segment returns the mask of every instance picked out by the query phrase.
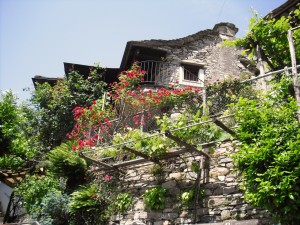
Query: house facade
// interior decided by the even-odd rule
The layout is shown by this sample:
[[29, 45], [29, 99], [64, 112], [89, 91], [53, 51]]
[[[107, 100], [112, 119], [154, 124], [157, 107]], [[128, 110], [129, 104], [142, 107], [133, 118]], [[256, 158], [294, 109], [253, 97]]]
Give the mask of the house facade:
[[213, 29], [204, 30], [189, 36], [172, 40], [156, 40], [134, 41], [129, 41], [126, 46], [120, 68], [120, 70], [127, 70], [133, 63], [137, 61], [143, 69], [147, 71], [144, 81], [144, 84], [167, 87], [175, 83], [199, 87], [203, 87], [207, 84], [226, 79], [230, 77], [239, 77], [241, 73], [250, 76], [255, 74], [249, 70], [247, 60], [240, 56], [240, 50], [234, 47], [224, 46], [224, 40], [233, 39], [238, 30], [233, 23], [220, 23], [215, 25]]

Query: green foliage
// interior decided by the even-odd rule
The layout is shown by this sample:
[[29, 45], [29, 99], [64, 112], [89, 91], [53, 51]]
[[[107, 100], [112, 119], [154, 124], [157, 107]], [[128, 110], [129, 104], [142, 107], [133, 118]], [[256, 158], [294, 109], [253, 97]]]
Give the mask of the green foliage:
[[128, 193], [121, 193], [116, 196], [116, 202], [114, 203], [116, 206], [117, 213], [118, 212], [123, 213], [127, 211], [132, 205], [133, 200], [131, 195]]
[[163, 173], [164, 171], [163, 167], [161, 165], [155, 164], [150, 168], [150, 173], [154, 175], [159, 175]]
[[85, 161], [85, 160], [78, 156], [78, 154], [72, 150], [72, 142], [68, 141], [70, 142], [63, 143], [59, 146], [57, 147], [53, 150], [49, 152], [48, 156], [50, 161], [49, 170], [58, 177], [68, 178], [67, 179], [67, 188], [72, 189], [76, 188], [79, 184], [83, 184], [85, 180], [84, 180], [87, 169], [87, 165]]
[[73, 114], [73, 109], [77, 106], [90, 106], [94, 100], [101, 98], [105, 84], [101, 80], [103, 69], [97, 68], [90, 72], [89, 77], [85, 78], [77, 72], [73, 71], [68, 74], [65, 79], [58, 81], [56, 85], [52, 87], [48, 83], [38, 84], [36, 90], [33, 94], [32, 102], [36, 105], [39, 110], [40, 116], [40, 122], [39, 126], [40, 132], [39, 138], [44, 143], [45, 147], [51, 148], [59, 145], [66, 138], [66, 134], [71, 131], [74, 125]]
[[210, 115], [214, 115], [219, 113], [228, 109], [228, 104], [232, 103], [233, 102], [237, 102], [237, 96], [242, 97], [244, 97], [250, 99], [255, 99], [259, 96], [259, 91], [254, 89], [252, 85], [254, 84], [250, 82], [242, 83], [244, 82], [240, 82], [244, 79], [240, 76], [240, 79], [236, 79], [228, 78], [225, 80], [221, 82], [216, 82], [206, 87], [206, 92], [209, 97], [209, 101], [207, 102], [208, 110]]
[[217, 140], [221, 137], [222, 133], [220, 128], [213, 124], [209, 123], [205, 123], [193, 126], [186, 127], [194, 123], [200, 123], [208, 120], [208, 117], [201, 117], [199, 110], [195, 115], [189, 115], [186, 113], [179, 114], [174, 118], [169, 117], [165, 115], [160, 119], [157, 120], [157, 122], [160, 126], [161, 131], [164, 132], [167, 130], [171, 130], [173, 135], [191, 144], [195, 145], [203, 143]]
[[[263, 60], [267, 62], [271, 69], [275, 70], [284, 68], [287, 65], [291, 65], [289, 48], [287, 36], [287, 31], [292, 28], [291, 22], [300, 19], [300, 4], [294, 13], [284, 18], [284, 16], [277, 20], [273, 18], [264, 18], [259, 16], [257, 12], [254, 12], [254, 16], [251, 18], [249, 26], [249, 31], [245, 37], [237, 39], [234, 42], [235, 45], [244, 47], [246, 49], [246, 53], [251, 57], [257, 54], [255, 53], [256, 45], [259, 45], [262, 53]], [[294, 31], [294, 37], [296, 54], [298, 61], [300, 58], [300, 47], [299, 43], [300, 39], [300, 29]]]
[[165, 199], [166, 189], [165, 189], [161, 187], [154, 187], [154, 188], [146, 190], [143, 196], [144, 202], [147, 209], [154, 210], [160, 210], [164, 209], [165, 205]]
[[39, 221], [40, 224], [45, 225], [63, 225], [68, 224], [69, 220], [69, 211], [68, 206], [69, 200], [67, 196], [58, 191], [49, 191], [43, 198], [40, 205], [39, 206], [39, 211], [33, 213], [32, 218], [34, 220]]
[[142, 152], [143, 153], [147, 154], [152, 157], [163, 155], [167, 150], [171, 148], [174, 144], [171, 140], [165, 137], [163, 137], [159, 135], [155, 136], [151, 136], [151, 134], [149, 133], [143, 132], [138, 129], [133, 129], [129, 128], [126, 134], [121, 134], [119, 133], [114, 135], [113, 142], [115, 144], [121, 144], [129, 141], [134, 143], [133, 148]]
[[188, 207], [192, 202], [194, 198], [194, 190], [188, 190], [190, 191], [183, 192], [180, 197], [180, 199], [181, 203], [184, 208]]
[[23, 201], [22, 201], [24, 209], [25, 209], [27, 213], [31, 214], [37, 212], [35, 213], [39, 213], [40, 207], [41, 202], [42, 203], [43, 199], [47, 194], [51, 192], [60, 191], [60, 188], [59, 183], [56, 179], [49, 176], [42, 176], [35, 175], [31, 176], [27, 176], [24, 182], [21, 183], [16, 189], [17, 194], [21, 196]]
[[[196, 197], [195, 192], [192, 188], [191, 190], [183, 192], [180, 197], [180, 201], [183, 208], [187, 208], [191, 206], [191, 205], [194, 201]], [[201, 201], [202, 201], [205, 196], [205, 189], [202, 189], [202, 187], [199, 191], [198, 196], [198, 200]]]
[[279, 220], [282, 224], [299, 224], [300, 220], [300, 198], [299, 194], [300, 186], [300, 126], [296, 118], [298, 106], [293, 98], [288, 96], [288, 86], [291, 79], [283, 78], [279, 84], [275, 85], [272, 91], [264, 99], [258, 100], [249, 100], [241, 98], [238, 103], [234, 106], [236, 117], [239, 125], [236, 130], [237, 138], [241, 141], [240, 150], [233, 156], [238, 170], [242, 172], [243, 182], [243, 188], [245, 192], [245, 197], [252, 205], [264, 208], [270, 211], [275, 218]]
[[33, 159], [36, 155], [37, 151], [36, 141], [35, 136], [36, 136], [36, 132], [33, 127], [34, 123], [34, 111], [25, 105], [18, 106], [16, 102], [16, 97], [10, 92], [2, 93], [0, 101], [0, 164], [0, 168], [4, 169], [13, 170], [19, 169], [19, 168], [28, 164], [29, 160]]
[[83, 187], [79, 190], [72, 193], [69, 205], [68, 204], [71, 215], [72, 225], [76, 225], [85, 224], [90, 225], [103, 224], [107, 224], [107, 215], [106, 211], [111, 199], [111, 195], [107, 189], [101, 187], [96, 184], [92, 184], [88, 186]]

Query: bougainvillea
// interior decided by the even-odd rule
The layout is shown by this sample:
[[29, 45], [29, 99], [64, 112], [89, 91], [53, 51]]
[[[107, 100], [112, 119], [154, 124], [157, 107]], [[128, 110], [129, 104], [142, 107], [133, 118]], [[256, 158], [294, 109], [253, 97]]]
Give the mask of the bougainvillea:
[[104, 104], [103, 100], [93, 101], [92, 105], [87, 107], [78, 106], [73, 109], [74, 119], [76, 123], [72, 131], [67, 135], [70, 139], [77, 140], [77, 146], [73, 146], [73, 150], [81, 150], [85, 147], [95, 147], [112, 140], [113, 135], [118, 129], [127, 127], [138, 128], [147, 126], [150, 123], [155, 123], [155, 115], [165, 113], [174, 106], [184, 104], [188, 105], [198, 97], [201, 91], [199, 88], [187, 86], [182, 88], [177, 85], [173, 85], [169, 88], [147, 89], [142, 86], [143, 78], [146, 72], [134, 63], [131, 69], [121, 72], [119, 76], [119, 82], [115, 82], [111, 84], [111, 91], [108, 93], [112, 102]]

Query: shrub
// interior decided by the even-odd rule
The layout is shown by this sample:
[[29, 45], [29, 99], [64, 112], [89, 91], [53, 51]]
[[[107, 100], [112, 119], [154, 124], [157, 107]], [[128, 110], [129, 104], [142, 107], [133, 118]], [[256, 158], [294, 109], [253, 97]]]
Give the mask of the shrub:
[[157, 187], [150, 189], [146, 190], [143, 196], [145, 205], [147, 209], [154, 210], [159, 210], [164, 209], [165, 205], [165, 199], [166, 189], [165, 189], [161, 187]]
[[242, 174], [243, 180], [243, 184], [242, 188], [245, 192], [245, 199], [255, 206], [261, 207], [268, 210], [273, 216], [283, 224], [300, 224], [300, 197], [299, 193], [300, 185], [300, 125], [296, 118], [298, 107], [296, 101], [291, 97], [286, 98], [289, 83], [284, 77], [280, 84], [276, 85], [267, 97], [259, 101], [242, 99], [234, 106], [237, 120], [239, 125], [236, 130], [237, 137], [241, 143], [239, 151], [233, 156], [238, 169]]
[[49, 193], [55, 191], [60, 191], [60, 189], [59, 182], [55, 179], [49, 176], [42, 176], [34, 175], [32, 176], [28, 176], [26, 177], [24, 182], [19, 185], [16, 189], [17, 194], [21, 196], [23, 200], [22, 202], [25, 210], [26, 210], [26, 212], [30, 214], [35, 213], [39, 213], [41, 203], [42, 203], [44, 197]]
[[70, 199], [69, 208], [71, 215], [71, 225], [78, 225], [85, 224], [90, 225], [103, 224], [107, 224], [108, 217], [107, 208], [111, 202], [112, 194], [108, 186], [109, 185], [102, 185], [92, 184], [82, 188], [77, 191], [73, 192]]
[[69, 201], [67, 196], [58, 191], [49, 191], [43, 198], [41, 203], [39, 207], [40, 208], [39, 212], [37, 212], [32, 215], [32, 219], [35, 220], [39, 221], [40, 224], [45, 225], [63, 225], [68, 224], [69, 220], [69, 214], [68, 203]]
[[67, 188], [69, 189], [73, 189], [77, 187], [79, 185], [84, 183], [85, 181], [85, 174], [87, 170], [87, 165], [85, 161], [85, 160], [78, 156], [78, 154], [72, 150], [72, 142], [66, 142], [68, 143], [64, 143], [57, 147], [48, 154], [50, 162], [49, 169], [52, 173], [59, 177], [63, 177], [67, 179]]

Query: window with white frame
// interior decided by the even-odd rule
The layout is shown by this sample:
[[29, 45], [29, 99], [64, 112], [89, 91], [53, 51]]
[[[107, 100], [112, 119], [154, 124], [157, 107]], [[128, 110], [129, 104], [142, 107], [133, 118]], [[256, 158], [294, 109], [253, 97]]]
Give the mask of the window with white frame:
[[179, 82], [180, 84], [194, 86], [200, 87], [204, 87], [204, 78], [205, 80], [204, 68], [203, 64], [200, 64], [188, 62], [182, 62], [181, 65], [180, 69]]

